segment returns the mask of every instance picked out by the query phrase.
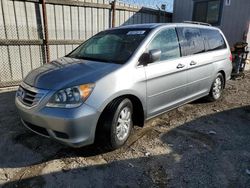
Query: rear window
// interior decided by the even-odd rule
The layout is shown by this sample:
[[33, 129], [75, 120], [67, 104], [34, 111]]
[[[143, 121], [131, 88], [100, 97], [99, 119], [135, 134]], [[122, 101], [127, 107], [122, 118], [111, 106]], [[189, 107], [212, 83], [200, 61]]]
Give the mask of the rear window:
[[179, 27], [177, 30], [178, 35], [181, 49], [182, 55], [183, 56], [185, 56], [197, 54], [201, 53], [205, 51], [205, 48], [204, 41], [199, 29], [197, 28], [186, 27], [186, 28]]
[[203, 37], [205, 40], [205, 45], [206, 51], [211, 51], [215, 50], [224, 49], [226, 48], [226, 44], [224, 39], [218, 30], [206, 29], [200, 29]]

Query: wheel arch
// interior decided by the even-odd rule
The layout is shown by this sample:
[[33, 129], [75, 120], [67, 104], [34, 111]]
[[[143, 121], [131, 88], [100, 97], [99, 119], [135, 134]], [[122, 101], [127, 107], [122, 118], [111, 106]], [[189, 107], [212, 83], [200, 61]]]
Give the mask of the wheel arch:
[[224, 89], [226, 85], [226, 74], [224, 70], [220, 70], [220, 71], [217, 72], [220, 73], [221, 73], [223, 77], [224, 81], [223, 86]]
[[142, 127], [143, 127], [145, 118], [143, 105], [140, 99], [136, 96], [132, 94], [126, 94], [122, 95], [115, 97], [106, 104], [100, 115], [97, 123], [96, 132], [96, 138], [98, 133], [99, 135], [103, 130], [103, 129], [102, 125], [104, 121], [108, 114], [107, 110], [110, 105], [116, 101], [119, 100], [127, 98], [132, 102], [133, 106], [133, 119], [134, 125], [136, 125]]

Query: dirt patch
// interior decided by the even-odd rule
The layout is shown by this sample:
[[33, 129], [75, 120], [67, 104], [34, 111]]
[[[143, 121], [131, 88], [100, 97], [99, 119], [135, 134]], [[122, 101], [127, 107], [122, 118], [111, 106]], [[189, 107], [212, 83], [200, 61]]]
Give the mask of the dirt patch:
[[201, 100], [180, 107], [151, 120], [142, 128], [136, 127], [132, 135], [124, 147], [115, 151], [106, 150], [105, 145], [94, 145], [78, 149], [73, 149], [32, 133], [21, 125], [14, 103], [14, 91], [0, 92], [0, 152], [0, 184], [5, 187], [132, 187], [250, 187], [250, 175], [246, 172], [250, 171], [250, 73], [247, 72], [245, 78], [229, 81], [222, 100], [214, 103], [207, 103]]

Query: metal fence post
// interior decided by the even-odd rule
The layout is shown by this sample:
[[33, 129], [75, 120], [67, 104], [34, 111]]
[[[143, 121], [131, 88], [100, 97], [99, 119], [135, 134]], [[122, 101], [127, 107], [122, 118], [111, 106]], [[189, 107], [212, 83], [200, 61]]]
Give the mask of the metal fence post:
[[48, 37], [49, 39], [48, 32], [48, 25], [47, 14], [45, 0], [42, 0], [42, 9], [43, 15], [44, 29], [44, 33], [45, 39], [44, 37], [44, 42], [46, 53], [46, 58], [48, 64], [50, 61], [50, 53], [48, 41], [49, 40]]
[[116, 0], [115, 0], [111, 3], [112, 15], [112, 27], [115, 27], [115, 23], [116, 9]]

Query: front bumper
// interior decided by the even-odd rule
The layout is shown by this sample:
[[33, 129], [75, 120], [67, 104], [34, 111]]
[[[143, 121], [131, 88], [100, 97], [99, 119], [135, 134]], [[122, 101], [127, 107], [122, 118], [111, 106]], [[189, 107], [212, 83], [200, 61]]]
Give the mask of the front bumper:
[[21, 118], [22, 122], [26, 127], [40, 135], [54, 139], [62, 143], [72, 147], [80, 147], [92, 144], [95, 138], [95, 133], [96, 127], [100, 113], [96, 110], [88, 105], [84, 104], [77, 108], [65, 109], [67, 108], [60, 108], [40, 107], [36, 107], [28, 109], [16, 98], [15, 102]]

